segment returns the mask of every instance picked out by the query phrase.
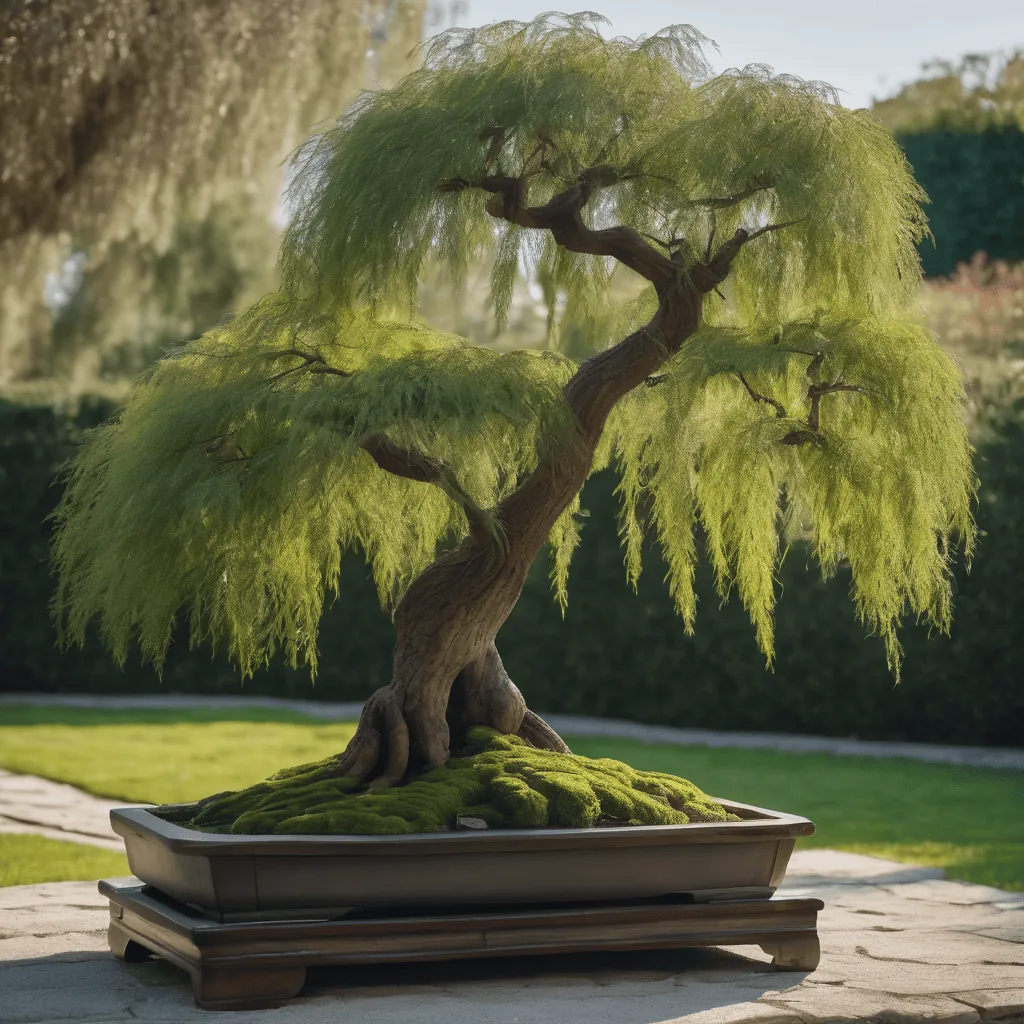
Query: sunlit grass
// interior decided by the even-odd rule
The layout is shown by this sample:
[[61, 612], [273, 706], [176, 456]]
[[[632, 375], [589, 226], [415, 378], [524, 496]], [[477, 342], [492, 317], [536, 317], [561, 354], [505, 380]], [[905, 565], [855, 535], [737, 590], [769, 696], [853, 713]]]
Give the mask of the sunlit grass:
[[0, 711], [0, 768], [65, 781], [98, 795], [129, 802], [162, 803], [191, 801], [215, 792], [244, 788], [285, 766], [309, 762], [343, 750], [354, 731], [354, 723], [321, 723], [302, 715], [259, 708], [223, 712], [212, 710], [95, 711], [90, 709], [50, 708], [7, 708]]
[[126, 876], [130, 874], [126, 857], [122, 854], [94, 846], [25, 834], [0, 834], [0, 887], [58, 881], [92, 880], [101, 878]]

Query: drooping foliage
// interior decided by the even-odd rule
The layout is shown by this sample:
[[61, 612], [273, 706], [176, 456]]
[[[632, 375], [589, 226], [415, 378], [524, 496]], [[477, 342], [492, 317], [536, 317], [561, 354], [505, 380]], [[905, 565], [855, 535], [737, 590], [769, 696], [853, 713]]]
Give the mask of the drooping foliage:
[[771, 658], [777, 564], [791, 541], [808, 540], [826, 579], [843, 563], [852, 568], [852, 596], [863, 624], [884, 638], [891, 668], [898, 674], [900, 651], [895, 629], [908, 608], [945, 633], [951, 621], [951, 537], [964, 537], [968, 557], [973, 541], [971, 448], [962, 417], [964, 397], [960, 371], [925, 328], [893, 317], [855, 318], [822, 312], [759, 331], [709, 325], [695, 335], [646, 388], [637, 389], [621, 403], [607, 441], [622, 471], [623, 513], [621, 523], [629, 577], [634, 583], [640, 572], [644, 512], [657, 534], [668, 568], [672, 592], [688, 632], [693, 630], [696, 606], [693, 582], [697, 553], [693, 532], [700, 523], [723, 599], [734, 584], [755, 625], [761, 649]]
[[[459, 279], [473, 253], [498, 231], [491, 295], [499, 321], [505, 313], [517, 267], [532, 260], [546, 281], [549, 301], [593, 316], [607, 293], [612, 268], [604, 259], [562, 251], [547, 234], [503, 223], [497, 228], [484, 211], [487, 193], [438, 191], [444, 180], [478, 181], [489, 153], [491, 174], [529, 174], [529, 202], [539, 205], [568, 186], [582, 167], [607, 163], [624, 178], [586, 206], [583, 218], [595, 226], [623, 224], [665, 239], [683, 237], [697, 250], [715, 222], [720, 238], [759, 221], [800, 221], [790, 230], [746, 251], [731, 275], [740, 313], [789, 309], [822, 300], [876, 311], [902, 305], [912, 294], [918, 278], [914, 244], [924, 227], [919, 205], [922, 197], [894, 140], [868, 112], [843, 109], [828, 86], [772, 74], [768, 67], [754, 66], [712, 77], [700, 47], [706, 38], [688, 26], [675, 26], [643, 40], [603, 39], [595, 15], [584, 14], [441, 33], [426, 48], [424, 65], [390, 89], [365, 95], [335, 128], [313, 139], [302, 153], [303, 169], [292, 187], [298, 212], [285, 236], [281, 265], [286, 288], [315, 302], [412, 301], [424, 259], [437, 258]], [[732, 206], [701, 201], [746, 194]]]
[[689, 781], [659, 772], [639, 771], [619, 761], [553, 753], [532, 748], [516, 736], [504, 736], [480, 727], [469, 730], [465, 746], [452, 759], [402, 787], [366, 792], [332, 771], [337, 759], [289, 768], [254, 786], [196, 805], [178, 805], [157, 811], [167, 819], [199, 830], [255, 834], [401, 834], [452, 831], [459, 815], [481, 817], [491, 828], [586, 828], [602, 823], [645, 825], [737, 820]]
[[[162, 363], [136, 390], [121, 418], [90, 437], [76, 463], [59, 517], [57, 611], [78, 639], [93, 615], [119, 658], [136, 635], [146, 656], [160, 664], [176, 613], [185, 608], [193, 636], [225, 643], [247, 672], [280, 648], [315, 665], [316, 625], [345, 547], [365, 550], [383, 599], [393, 601], [445, 542], [468, 528], [461, 510], [437, 488], [388, 477], [358, 445], [374, 431], [447, 462], [480, 506], [494, 505], [543, 459], [555, 456], [571, 425], [562, 390], [575, 365], [554, 353], [568, 331], [602, 349], [648, 321], [657, 306], [652, 288], [617, 306], [617, 274], [605, 258], [568, 253], [543, 233], [494, 219], [477, 184], [484, 173], [525, 176], [533, 205], [570, 186], [583, 166], [611, 168], [582, 215], [594, 228], [620, 223], [661, 240], [693, 263], [740, 227], [786, 224], [744, 245], [720, 291], [705, 300], [703, 326], [653, 379], [621, 402], [607, 428], [596, 468], [613, 462], [622, 473], [628, 574], [637, 577], [645, 517], [661, 538], [679, 611], [692, 629], [697, 526], [702, 528], [723, 595], [735, 584], [770, 658], [777, 563], [794, 537], [808, 539], [826, 575], [849, 563], [856, 607], [866, 626], [884, 635], [892, 669], [899, 671], [895, 626], [907, 611], [948, 627], [952, 542], [973, 539], [971, 450], [959, 415], [964, 397], [957, 369], [905, 310], [921, 279], [915, 246], [924, 233], [923, 196], [893, 139], [868, 112], [842, 109], [828, 88], [752, 67], [711, 77], [697, 32], [683, 25], [641, 40], [602, 39], [593, 16], [579, 14], [444, 33], [427, 47], [424, 66], [391, 89], [372, 93], [304, 150], [292, 198], [297, 211], [281, 249], [282, 291]], [[430, 330], [411, 314], [426, 261], [438, 261], [457, 282], [474, 259], [492, 258], [491, 300], [500, 323], [523, 268], [539, 281], [549, 308], [549, 351], [498, 354]], [[555, 591], [564, 603], [570, 554], [580, 536], [573, 503], [553, 529]]]
[[[54, 554], [62, 577], [56, 605], [74, 639], [81, 639], [90, 617], [98, 616], [102, 634], [120, 662], [136, 634], [145, 658], [161, 664], [178, 609], [186, 608], [193, 643], [206, 639], [227, 647], [247, 674], [282, 647], [293, 663], [301, 656], [315, 667], [315, 638], [326, 592], [336, 587], [342, 550], [359, 548], [371, 563], [383, 603], [392, 603], [435, 556], [440, 542], [466, 533], [465, 515], [440, 489], [393, 476], [378, 468], [358, 442], [375, 433], [446, 462], [482, 507], [503, 498], [568, 426], [569, 413], [561, 393], [573, 366], [559, 356], [527, 351], [499, 354], [416, 324], [375, 320], [359, 312], [320, 322], [315, 338], [308, 329], [301, 343], [284, 326], [293, 303], [271, 295], [241, 317], [164, 359], [135, 387], [120, 417], [86, 436], [71, 473]], [[280, 329], [268, 339], [266, 326], [274, 321]]]

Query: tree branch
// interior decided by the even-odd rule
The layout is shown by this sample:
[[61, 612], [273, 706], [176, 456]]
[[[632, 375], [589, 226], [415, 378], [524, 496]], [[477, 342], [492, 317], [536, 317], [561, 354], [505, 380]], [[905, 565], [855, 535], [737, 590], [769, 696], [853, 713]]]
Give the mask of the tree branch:
[[348, 372], [328, 365], [325, 359], [317, 353], [312, 353], [293, 348], [273, 352], [263, 353], [264, 358], [275, 360], [291, 356], [298, 357], [304, 360], [303, 364], [277, 374], [270, 378], [268, 383], [273, 383], [291, 374], [302, 371], [348, 377], [352, 375]]
[[687, 205], [707, 207], [713, 209], [720, 209], [735, 205], [758, 192], [772, 188], [772, 184], [759, 182], [749, 186], [744, 190], [734, 195], [722, 197], [707, 197], [690, 200]]
[[[847, 384], [840, 378], [831, 383], [821, 384], [820, 371], [824, 358], [824, 353], [820, 351], [814, 352], [801, 349], [784, 348], [781, 350], [809, 356], [811, 360], [805, 372], [810, 383], [807, 392], [807, 396], [810, 406], [806, 422], [807, 430], [795, 430], [781, 439], [781, 443], [792, 445], [799, 445], [810, 443], [820, 446], [824, 441], [820, 433], [820, 402], [823, 395], [840, 392], [866, 393], [867, 389], [862, 386]], [[778, 338], [773, 343], [777, 344]]]
[[820, 401], [822, 396], [827, 394], [844, 391], [853, 392], [864, 392], [865, 388], [854, 385], [848, 385], [839, 380], [831, 384], [820, 385], [812, 383], [808, 390], [807, 395], [811, 405], [807, 420], [808, 427], [816, 432], [819, 428], [820, 422]]
[[632, 228], [620, 226], [597, 230], [588, 227], [582, 220], [581, 211], [595, 192], [622, 179], [619, 171], [607, 165], [599, 165], [581, 170], [577, 182], [542, 205], [532, 207], [524, 205], [524, 185], [521, 179], [491, 176], [484, 177], [477, 186], [499, 197], [488, 204], [487, 210], [491, 215], [525, 228], [550, 230], [556, 242], [570, 251], [601, 256], [611, 256], [653, 283], [667, 285], [674, 277], [674, 268], [669, 259], [646, 241]]
[[795, 225], [803, 220], [803, 218], [799, 218], [788, 222], [767, 225], [749, 235], [746, 241], [751, 241], [761, 236], [761, 235]]
[[384, 434], [367, 434], [358, 442], [358, 446], [369, 454], [379, 468], [395, 476], [415, 481], [435, 484], [463, 509], [469, 524], [471, 534], [481, 543], [489, 546], [496, 542], [503, 546], [503, 539], [500, 525], [494, 516], [483, 510], [463, 487], [452, 470], [442, 461], [412, 449], [406, 449], [394, 444]]
[[776, 418], [787, 418], [788, 414], [783, 405], [775, 399], [755, 392], [746, 379], [744, 375], [741, 371], [737, 371], [737, 376], [751, 397], [756, 401], [770, 405], [775, 409]]
[[712, 210], [712, 222], [706, 247], [704, 258], [704, 262], [708, 263], [711, 258], [713, 243], [717, 227], [714, 210]]
[[793, 221], [767, 225], [752, 233], [742, 228], [737, 229], [734, 235], [718, 249], [710, 260], [695, 265], [689, 269], [694, 282], [702, 294], [710, 292], [727, 277], [732, 263], [738, 255], [744, 245], [766, 233], [782, 229], [800, 223], [799, 219]]
[[[573, 184], [541, 206], [529, 206], [526, 202], [528, 174], [517, 177], [488, 174], [473, 182], [457, 177], [437, 186], [443, 191], [458, 191], [475, 186], [494, 195], [485, 208], [490, 215], [523, 228], [549, 230], [557, 244], [575, 253], [612, 257], [653, 284], [659, 297], [659, 308], [649, 324], [584, 363], [566, 386], [565, 395], [581, 428], [584, 447], [595, 446], [612, 407], [627, 392], [648, 378], [700, 326], [701, 296], [714, 290], [726, 278], [732, 261], [746, 242], [788, 224], [769, 225], [751, 234], [742, 228], [709, 259], [686, 267], [681, 252], [662, 253], [633, 228], [618, 226], [597, 230], [583, 223], [582, 211], [595, 192], [638, 174], [598, 163], [579, 171]], [[741, 196], [696, 201], [712, 205], [741, 200]], [[767, 186], [757, 181], [748, 194]]]

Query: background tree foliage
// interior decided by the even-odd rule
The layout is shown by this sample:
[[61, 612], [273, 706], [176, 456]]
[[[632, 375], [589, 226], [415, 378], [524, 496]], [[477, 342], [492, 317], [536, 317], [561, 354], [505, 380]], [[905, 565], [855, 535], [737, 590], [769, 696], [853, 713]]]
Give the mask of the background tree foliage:
[[937, 60], [923, 64], [923, 77], [905, 86], [894, 96], [873, 102], [873, 111], [886, 127], [896, 135], [907, 135], [930, 131], [969, 132], [1013, 127], [1024, 128], [1024, 52], [1016, 50], [1008, 54], [968, 54], [956, 62]]
[[896, 96], [876, 103], [873, 111], [896, 136], [932, 202], [928, 213], [933, 238], [920, 246], [925, 275], [950, 275], [959, 263], [968, 261], [980, 250], [995, 260], [1024, 260], [1024, 54], [1018, 51], [1008, 55], [972, 54], [955, 63], [939, 61], [924, 65], [927, 76], [903, 88]]
[[[95, 390], [107, 376], [140, 370], [165, 346], [209, 328], [222, 316], [273, 287], [278, 225], [274, 223], [284, 159], [315, 122], [344, 108], [362, 88], [400, 73], [422, 30], [425, 0], [373, 0], [363, 3], [316, 0], [52, 0], [8, 0], [0, 6], [0, 149], [4, 156], [0, 198], [0, 387], [31, 392], [25, 381], [59, 378], [61, 391]], [[75, 295], [70, 305], [41, 301], [49, 279], [51, 290]]]

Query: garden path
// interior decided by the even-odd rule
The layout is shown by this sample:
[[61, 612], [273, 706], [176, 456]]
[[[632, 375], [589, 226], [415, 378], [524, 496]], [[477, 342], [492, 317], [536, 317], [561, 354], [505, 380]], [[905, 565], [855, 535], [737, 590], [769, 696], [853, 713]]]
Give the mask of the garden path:
[[112, 808], [141, 805], [122, 803], [99, 798], [70, 785], [28, 775], [13, 774], [0, 769], [0, 833], [29, 833], [106, 848], [118, 852], [123, 852], [123, 840], [114, 834], [110, 827], [109, 812]]
[[752, 1024], [810, 1024], [851, 1020], [881, 1022], [941, 1021], [947, 1024], [1020, 1024], [1024, 1019], [1024, 895], [939, 879], [937, 872], [834, 850], [797, 851], [781, 895], [816, 895], [826, 903], [818, 921], [824, 956], [814, 973], [776, 973], [754, 947], [532, 958], [317, 971], [298, 1000], [279, 1009], [211, 1014], [194, 1009], [185, 975], [160, 960], [125, 966], [113, 960], [106, 950], [106, 904], [90, 881], [0, 888], [0, 1020], [5, 1024], [126, 1024], [131, 1021], [215, 1022], [219, 1024], [326, 1024], [344, 1020], [368, 1024]]

